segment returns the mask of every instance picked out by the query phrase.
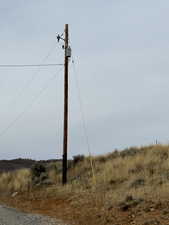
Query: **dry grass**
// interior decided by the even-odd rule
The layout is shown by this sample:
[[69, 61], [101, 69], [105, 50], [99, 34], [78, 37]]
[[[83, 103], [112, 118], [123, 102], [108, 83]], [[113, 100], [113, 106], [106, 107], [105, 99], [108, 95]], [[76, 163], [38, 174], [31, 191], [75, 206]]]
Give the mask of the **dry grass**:
[[[51, 165], [48, 171], [48, 177], [57, 187], [57, 191], [66, 192], [86, 192], [101, 193], [101, 192], [115, 200], [123, 198], [128, 194], [140, 195], [143, 197], [148, 195], [151, 196], [153, 191], [153, 195], [159, 196], [160, 194], [164, 196], [168, 194], [169, 176], [169, 146], [155, 145], [156, 146], [151, 146], [139, 148], [135, 148], [127, 149], [121, 152], [110, 153], [108, 155], [92, 158], [92, 162], [93, 168], [91, 168], [91, 158], [87, 157], [78, 163], [69, 170], [69, 182], [67, 186], [63, 187], [60, 185], [61, 181], [61, 174], [56, 171], [55, 165]], [[30, 170], [26, 169], [22, 169], [14, 172], [2, 173], [0, 176], [0, 190], [19, 191], [23, 191], [28, 190], [31, 185], [32, 175]], [[50, 192], [51, 187], [46, 187], [46, 190]]]
[[30, 186], [31, 182], [31, 174], [30, 170], [26, 169], [23, 169], [12, 172], [2, 173], [0, 176], [0, 191], [6, 192], [23, 191], [27, 191]]
[[[56, 169], [54, 163], [48, 170], [48, 176], [53, 183], [54, 184], [40, 188], [34, 192], [28, 194], [29, 197], [35, 199], [51, 199], [49, 198], [63, 199], [69, 196], [69, 202], [71, 202], [71, 207], [75, 208], [79, 208], [79, 212], [83, 205], [84, 214], [82, 218], [85, 218], [85, 209], [88, 214], [95, 210], [99, 211], [100, 210], [106, 209], [107, 206], [116, 205], [125, 200], [127, 196], [132, 196], [135, 198], [140, 198], [149, 201], [165, 201], [169, 194], [169, 146], [155, 145], [156, 146], [151, 146], [136, 148], [132, 148], [119, 152], [114, 152], [103, 156], [93, 157], [87, 157], [82, 161], [80, 161], [70, 168], [68, 174], [69, 180], [68, 184], [63, 187], [61, 184], [61, 174]], [[0, 175], [0, 190], [19, 191], [23, 191], [28, 190], [31, 185], [32, 175], [30, 170], [21, 170], [10, 173], [5, 173]], [[92, 168], [91, 169], [91, 163], [92, 161]]]
[[69, 176], [75, 178], [72, 182], [68, 184], [70, 192], [74, 191], [75, 192], [85, 192], [94, 193], [97, 197], [97, 195], [104, 196], [102, 204], [108, 200], [110, 200], [115, 203], [119, 202], [126, 198], [127, 195], [132, 195], [138, 197], [153, 199], [160, 199], [164, 198], [168, 196], [169, 190], [169, 146], [157, 145], [152, 146], [137, 148], [133, 148], [117, 153], [112, 153], [105, 156], [101, 156], [93, 158], [94, 172], [94, 177], [91, 169], [90, 162], [89, 158], [87, 158], [82, 162], [81, 162], [69, 171]]

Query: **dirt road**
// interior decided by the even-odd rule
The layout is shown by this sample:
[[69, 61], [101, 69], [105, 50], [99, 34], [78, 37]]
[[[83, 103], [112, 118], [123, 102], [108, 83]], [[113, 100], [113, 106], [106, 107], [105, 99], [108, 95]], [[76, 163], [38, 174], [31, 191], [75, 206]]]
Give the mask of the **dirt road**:
[[60, 221], [54, 220], [56, 219], [51, 219], [51, 218], [39, 215], [35, 215], [31, 214], [22, 213], [14, 209], [3, 206], [0, 206], [0, 225], [67, 225], [65, 224], [64, 224]]

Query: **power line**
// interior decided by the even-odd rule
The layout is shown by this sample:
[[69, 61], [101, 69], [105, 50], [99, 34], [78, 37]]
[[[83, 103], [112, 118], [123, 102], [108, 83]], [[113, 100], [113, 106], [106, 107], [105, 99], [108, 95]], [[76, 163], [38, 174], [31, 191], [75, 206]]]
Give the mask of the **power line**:
[[5, 65], [0, 65], [0, 68], [17, 68], [32, 67], [48, 67], [59, 66], [63, 66], [64, 64], [59, 63], [57, 64], [12, 64], [8, 65], [10, 64], [7, 65], [3, 64]]
[[75, 64], [75, 62], [73, 56], [72, 57], [73, 61], [72, 59], [73, 68], [75, 76], [75, 81], [77, 89], [79, 102], [80, 109], [81, 115], [82, 123], [84, 134], [86, 141], [89, 155], [91, 156], [91, 149], [90, 145], [89, 140], [87, 129], [85, 121], [85, 116], [84, 112], [83, 107], [82, 97], [81, 96], [79, 83], [76, 69]]
[[93, 178], [94, 183], [96, 183], [95, 171], [94, 168], [92, 156], [90, 142], [89, 144], [89, 139], [87, 131], [87, 129], [85, 121], [85, 116], [83, 108], [82, 100], [80, 92], [80, 88], [77, 75], [77, 71], [76, 71], [74, 58], [72, 57], [73, 60], [72, 60], [74, 72], [75, 74], [75, 78], [78, 94], [80, 106], [81, 115], [83, 128], [84, 132], [84, 136], [86, 140], [88, 152], [89, 154], [90, 163], [92, 172]]
[[[75, 61], [73, 54], [72, 52], [72, 60], [73, 68], [75, 76], [75, 82], [78, 94], [79, 103], [81, 115], [82, 123], [83, 130], [84, 134], [84, 139], [85, 137], [88, 151], [90, 158], [92, 155], [91, 148], [89, 140], [89, 136], [88, 135], [86, 123], [84, 110], [83, 107], [83, 103], [81, 94], [80, 90], [79, 79], [78, 81], [78, 76], [76, 68]], [[72, 47], [72, 44], [70, 40], [71, 45]], [[93, 170], [93, 165], [92, 168]]]
[[62, 92], [60, 90], [61, 84], [60, 86], [62, 79], [61, 81], [62, 77], [60, 75], [57, 80], [58, 81], [56, 85], [56, 102], [57, 106], [56, 121], [56, 137], [57, 143], [56, 143], [57, 145], [59, 158], [63, 157], [62, 156], [63, 143], [62, 139], [63, 129], [63, 119], [62, 115], [63, 117], [62, 108], [62, 100], [64, 100], [60, 97], [62, 97]]
[[[11, 104], [15, 105], [18, 99], [18, 98], [23, 97], [21, 96], [25, 93], [25, 89], [29, 88], [34, 81], [36, 77], [40, 71], [40, 68], [42, 67], [38, 66], [36, 72], [35, 70], [31, 77], [27, 80], [26, 84], [19, 90], [9, 103], [9, 104], [13, 103]], [[44, 58], [43, 56], [42, 63], [39, 65], [44, 64], [45, 64], [45, 62], [50, 56], [55, 48], [53, 47], [56, 46], [52, 44], [49, 50], [45, 56]], [[4, 66], [6, 66], [5, 64]], [[11, 66], [13, 66], [12, 64]], [[17, 66], [16, 64], [15, 66]], [[23, 66], [22, 64], [21, 66]]]
[[[38, 95], [34, 97], [33, 101], [20, 113], [16, 116], [14, 120], [9, 123], [7, 127], [3, 129], [0, 133], [0, 138], [11, 128], [27, 113], [29, 111], [36, 101], [41, 95], [48, 87], [50, 82], [51, 81], [55, 79], [57, 74], [53, 74], [55, 75], [50, 78], [48, 83], [42, 88], [41, 89], [38, 94]], [[58, 71], [61, 72], [61, 71], [62, 70]]]

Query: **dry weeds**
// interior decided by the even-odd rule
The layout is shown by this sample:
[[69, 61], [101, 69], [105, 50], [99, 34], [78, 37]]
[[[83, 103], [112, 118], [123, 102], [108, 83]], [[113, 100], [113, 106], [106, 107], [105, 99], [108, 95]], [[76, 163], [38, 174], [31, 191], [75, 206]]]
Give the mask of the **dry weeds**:
[[[143, 199], [144, 202], [165, 202], [169, 194], [169, 146], [155, 145], [156, 146], [151, 146], [136, 148], [132, 148], [119, 152], [114, 152], [104, 156], [92, 157], [87, 157], [83, 160], [78, 162], [69, 169], [69, 183], [63, 187], [61, 184], [61, 174], [57, 172], [53, 164], [48, 171], [48, 176], [53, 184], [48, 186], [35, 188], [31, 189], [31, 193], [29, 188], [31, 185], [31, 170], [22, 170], [11, 173], [4, 173], [0, 175], [0, 190], [19, 191], [24, 191], [29, 190], [26, 195], [28, 199], [64, 199], [68, 197], [71, 209], [78, 209], [81, 213], [83, 205], [83, 218], [91, 213], [90, 219], [101, 210], [105, 212], [101, 215], [102, 221], [107, 219], [106, 209], [117, 206], [122, 202], [126, 201], [127, 196], [131, 196], [135, 199]], [[91, 159], [92, 161], [92, 168], [91, 168]]]

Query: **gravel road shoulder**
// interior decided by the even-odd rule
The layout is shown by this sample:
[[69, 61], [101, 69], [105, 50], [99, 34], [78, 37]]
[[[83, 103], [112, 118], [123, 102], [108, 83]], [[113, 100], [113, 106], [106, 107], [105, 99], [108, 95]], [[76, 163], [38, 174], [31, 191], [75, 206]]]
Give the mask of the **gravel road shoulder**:
[[0, 225], [69, 225], [64, 223], [58, 220], [48, 217], [40, 215], [36, 215], [19, 212], [18, 210], [11, 208], [6, 207], [4, 206], [0, 206]]

